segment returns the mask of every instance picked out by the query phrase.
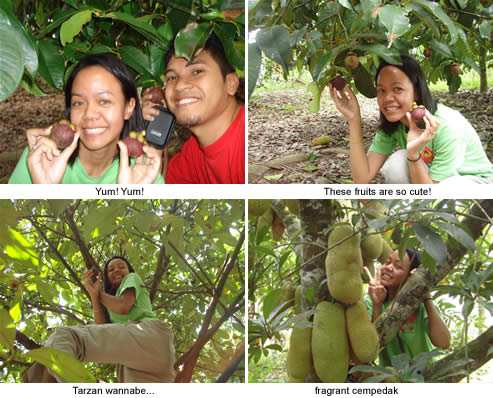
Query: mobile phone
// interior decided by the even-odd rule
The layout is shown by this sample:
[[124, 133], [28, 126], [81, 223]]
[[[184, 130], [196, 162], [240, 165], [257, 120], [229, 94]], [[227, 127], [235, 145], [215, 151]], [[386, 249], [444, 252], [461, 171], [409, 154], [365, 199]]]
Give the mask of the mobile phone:
[[146, 138], [147, 143], [159, 149], [165, 148], [168, 143], [170, 137], [175, 125], [175, 116], [165, 108], [158, 105], [154, 105], [153, 107], [159, 110], [159, 115], [154, 117], [154, 121], [147, 122], [145, 140]]

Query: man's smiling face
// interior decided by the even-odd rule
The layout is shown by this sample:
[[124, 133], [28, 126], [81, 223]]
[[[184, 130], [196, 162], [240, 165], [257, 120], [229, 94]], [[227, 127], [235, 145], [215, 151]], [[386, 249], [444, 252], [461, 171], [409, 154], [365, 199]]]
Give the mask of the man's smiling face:
[[173, 55], [168, 63], [166, 71], [166, 82], [165, 94], [167, 106], [175, 116], [178, 123], [191, 128], [207, 124], [220, 116], [227, 107], [231, 96], [235, 94], [236, 88], [231, 85], [231, 73], [224, 78], [219, 66], [207, 50], [202, 50], [189, 62], [184, 58]]

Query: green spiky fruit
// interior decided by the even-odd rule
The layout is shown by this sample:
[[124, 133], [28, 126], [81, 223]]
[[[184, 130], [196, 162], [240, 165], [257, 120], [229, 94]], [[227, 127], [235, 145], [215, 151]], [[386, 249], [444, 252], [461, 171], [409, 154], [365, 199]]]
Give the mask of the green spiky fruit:
[[306, 376], [308, 376], [313, 366], [311, 348], [312, 332], [312, 328], [306, 327], [308, 328], [292, 328], [290, 339], [290, 346], [288, 351], [287, 364], [287, 372], [289, 378], [300, 380], [302, 380], [297, 382], [303, 382]]
[[248, 202], [248, 214], [249, 216], [258, 217], [262, 216], [270, 207], [271, 205], [271, 199], [249, 199]]
[[359, 302], [347, 308], [345, 313], [346, 321], [346, 327], [348, 334], [350, 344], [353, 352], [359, 363], [369, 363], [376, 359], [379, 346], [379, 337], [376, 330], [369, 317], [366, 305], [361, 300]]
[[314, 315], [312, 335], [312, 351], [313, 361], [316, 373], [323, 382], [330, 383], [342, 383], [346, 380], [349, 364], [349, 348], [345, 325], [345, 318], [344, 309], [342, 305], [338, 303], [331, 303], [324, 301], [317, 305], [318, 312]]
[[328, 248], [345, 239], [344, 242], [330, 249], [326, 258], [326, 268], [328, 288], [330, 293], [333, 298], [345, 304], [353, 304], [359, 301], [362, 295], [362, 283], [361, 272], [363, 264], [360, 247], [361, 234], [355, 234], [352, 226], [348, 224], [336, 226], [330, 234], [328, 240]]

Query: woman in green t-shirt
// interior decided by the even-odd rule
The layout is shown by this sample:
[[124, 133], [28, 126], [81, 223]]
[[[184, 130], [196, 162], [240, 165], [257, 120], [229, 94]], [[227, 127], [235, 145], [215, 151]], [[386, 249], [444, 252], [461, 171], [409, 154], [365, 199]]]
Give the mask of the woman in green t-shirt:
[[[352, 177], [355, 183], [370, 183], [379, 171], [383, 174], [386, 183], [415, 183], [426, 184], [443, 182], [450, 183], [493, 183], [493, 166], [485, 154], [478, 134], [468, 121], [458, 112], [436, 102], [430, 92], [422, 69], [414, 59], [408, 56], [401, 56], [402, 65], [393, 65], [382, 60], [376, 72], [377, 103], [380, 111], [380, 123], [369, 150], [365, 154], [360, 110], [357, 98], [351, 89], [346, 85], [341, 91], [331, 85], [330, 92], [337, 108], [348, 121], [350, 133], [350, 157]], [[410, 111], [414, 104], [425, 106], [424, 128], [419, 128], [411, 117]], [[393, 152], [397, 146], [403, 149]]]
[[141, 132], [145, 127], [135, 80], [124, 63], [111, 53], [88, 55], [82, 59], [72, 71], [65, 86], [65, 115], [76, 127], [75, 137], [71, 145], [60, 152], [54, 140], [49, 137], [51, 127], [44, 129], [37, 128], [27, 130], [28, 146], [22, 155], [8, 183], [118, 183], [127, 184], [164, 183], [160, 172], [162, 151], [147, 145], [144, 146], [144, 154], [132, 159], [129, 164], [128, 150], [122, 140], [132, 131]]
[[[404, 324], [398, 334], [380, 353], [380, 366], [391, 366], [391, 357], [405, 352], [412, 358], [422, 352], [428, 352], [432, 350], [433, 346], [446, 349], [450, 346], [450, 333], [446, 325], [441, 318], [428, 293], [418, 308]], [[411, 248], [406, 251], [402, 262], [400, 259], [398, 250], [395, 250], [381, 268], [377, 268], [375, 278], [365, 266], [365, 271], [370, 278], [366, 303], [373, 323], [378, 317], [392, 302], [410, 275], [414, 273], [421, 262], [421, 256], [417, 250]]]
[[[150, 298], [142, 280], [125, 258], [117, 256], [110, 259], [104, 267], [104, 278], [94, 270], [87, 271], [82, 278], [91, 299], [94, 313], [95, 324], [65, 327], [57, 327], [44, 345], [66, 352], [81, 362], [115, 363], [119, 382], [141, 383], [146, 382], [173, 382], [175, 353], [173, 345], [173, 334], [170, 327], [156, 317], [152, 309]], [[35, 362], [23, 375], [24, 382], [64, 382], [62, 378], [53, 371]]]

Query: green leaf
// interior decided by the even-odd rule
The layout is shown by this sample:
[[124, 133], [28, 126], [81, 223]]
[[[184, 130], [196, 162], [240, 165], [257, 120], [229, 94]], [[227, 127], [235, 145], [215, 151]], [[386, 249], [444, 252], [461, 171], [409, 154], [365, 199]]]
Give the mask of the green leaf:
[[457, 226], [452, 224], [447, 224], [438, 222], [435, 224], [443, 229], [458, 242], [460, 243], [469, 250], [473, 252], [476, 250], [475, 242], [469, 234], [461, 228]]
[[174, 39], [173, 31], [170, 24], [163, 24], [159, 26], [157, 30], [161, 37], [167, 41], [170, 41]]
[[283, 173], [280, 173], [278, 174], [266, 176], [263, 177], [267, 180], [279, 180], [281, 177], [282, 179]]
[[[20, 40], [23, 52], [24, 67], [32, 79], [36, 76], [38, 68], [38, 58], [35, 45], [33, 40], [29, 33], [24, 28], [14, 15], [10, 12], [8, 12], [4, 9], [0, 8], [0, 25], [10, 26], [17, 35]], [[8, 40], [2, 36], [3, 40]]]
[[415, 229], [416, 236], [423, 246], [423, 247], [435, 260], [438, 264], [442, 264], [446, 261], [448, 253], [447, 248], [442, 239], [437, 233], [433, 231], [427, 226], [423, 224], [417, 222], [413, 224], [414, 231]]
[[53, 88], [57, 90], [61, 90], [63, 83], [63, 78], [65, 69], [64, 58], [60, 56], [59, 50], [52, 40], [41, 40], [38, 42], [39, 52], [39, 73], [44, 80]]
[[354, 71], [354, 82], [359, 92], [368, 98], [375, 98], [377, 94], [375, 84], [374, 86], [373, 80], [371, 76], [367, 70], [360, 63]]
[[60, 34], [60, 38], [62, 46], [73, 41], [73, 39], [76, 35], [80, 33], [82, 27], [92, 19], [92, 10], [83, 10], [74, 15], [69, 19], [61, 25]]
[[20, 213], [15, 209], [11, 201], [9, 200], [1, 200], [0, 203], [0, 220], [6, 225], [13, 226], [17, 225], [17, 218], [20, 217]]
[[443, 10], [440, 4], [425, 0], [411, 0], [410, 3], [414, 3], [420, 5], [428, 10], [444, 24], [446, 25], [449, 31], [451, 40], [451, 44], [453, 44], [457, 41], [458, 35], [458, 29], [454, 22], [450, 18]]
[[124, 62], [130, 67], [140, 74], [148, 74], [152, 75], [151, 70], [150, 62], [148, 56], [134, 46], [127, 45], [120, 48], [120, 54]]
[[10, 96], [20, 84], [24, 70], [24, 58], [21, 40], [14, 28], [10, 25], [0, 25], [0, 36], [2, 39], [2, 44], [0, 47], [0, 101], [2, 101]]
[[11, 317], [9, 313], [6, 309], [0, 307], [0, 345], [12, 351], [13, 349], [13, 345], [15, 340], [16, 332], [15, 326]]
[[277, 25], [273, 27], [262, 29], [256, 33], [256, 43], [266, 56], [282, 66], [284, 71], [289, 71], [290, 52], [291, 50], [289, 42], [289, 31], [283, 26]]
[[249, 43], [248, 46], [248, 98], [250, 98], [256, 86], [257, 81], [260, 71], [262, 56], [261, 51], [256, 43]]
[[[245, 5], [244, 0], [219, 0], [217, 6], [217, 7], [220, 11], [227, 10], [231, 10], [244, 9]], [[249, 8], [250, 6], [250, 1], [249, 3]]]
[[227, 59], [229, 63], [240, 75], [244, 72], [245, 68], [245, 55], [244, 40], [236, 41], [232, 40], [234, 39], [236, 33], [236, 29], [235, 25], [228, 23], [226, 24], [223, 23], [214, 25], [214, 31], [220, 40], [223, 45]]
[[401, 61], [399, 52], [392, 48], [388, 48], [388, 47], [384, 45], [379, 43], [373, 44], [360, 44], [355, 48], [358, 50], [365, 51], [384, 59], [387, 62], [394, 65], [401, 65]]
[[164, 61], [165, 51], [159, 47], [151, 43], [150, 48], [150, 71], [152, 75], [156, 80], [156, 82], [160, 82], [160, 76], [164, 74]]
[[122, 21], [128, 24], [138, 32], [158, 45], [162, 47], [166, 47], [168, 43], [162, 39], [157, 30], [152, 25], [145, 21], [134, 17], [128, 14], [120, 12], [114, 12], [105, 15], [108, 17]]
[[414, 10], [416, 16], [429, 28], [430, 28], [436, 38], [440, 36], [440, 30], [433, 17], [425, 8], [417, 4], [410, 3], [409, 2], [408, 7]]
[[73, 201], [69, 199], [49, 199], [48, 202], [48, 206], [52, 213], [56, 216], [60, 216], [64, 211]]
[[312, 164], [308, 164], [304, 166], [303, 170], [305, 171], [312, 172], [318, 170], [318, 167], [316, 165]]
[[43, 347], [38, 349], [30, 350], [26, 355], [39, 363], [52, 370], [66, 382], [71, 383], [96, 383], [97, 381], [95, 377], [85, 368], [83, 364], [70, 355], [54, 348], [47, 347]]
[[175, 44], [175, 53], [176, 57], [183, 57], [189, 61], [192, 59], [197, 49], [202, 48], [209, 36], [213, 28], [213, 24], [205, 23], [198, 24], [195, 22], [189, 24], [179, 31], [175, 39], [174, 46]]
[[432, 40], [430, 43], [431, 48], [437, 53], [442, 55], [448, 58], [453, 58], [454, 56], [451, 50], [447, 44], [437, 40]]
[[46, 282], [39, 278], [36, 282], [38, 291], [45, 302], [49, 304], [53, 304], [54, 300], [53, 300], [55, 296], [57, 296], [56, 288], [52, 285], [50, 283]]
[[263, 306], [262, 310], [264, 318], [264, 319], [268, 319], [271, 313], [275, 307], [276, 307], [282, 292], [282, 288], [276, 288], [269, 292], [265, 297], [263, 301]]
[[402, 8], [395, 5], [386, 5], [378, 9], [378, 15], [380, 20], [387, 29], [387, 36], [390, 43], [397, 38], [401, 36], [409, 30], [410, 28], [409, 20], [406, 16], [406, 11]]

